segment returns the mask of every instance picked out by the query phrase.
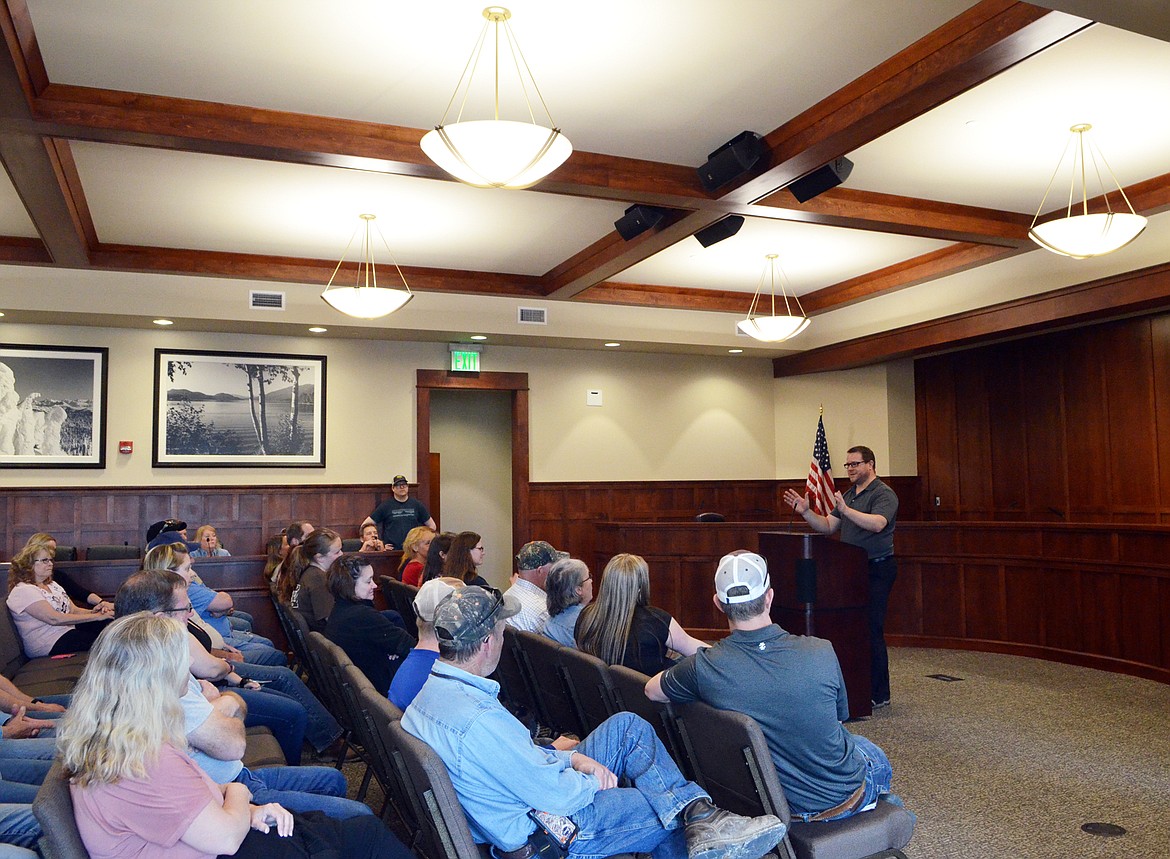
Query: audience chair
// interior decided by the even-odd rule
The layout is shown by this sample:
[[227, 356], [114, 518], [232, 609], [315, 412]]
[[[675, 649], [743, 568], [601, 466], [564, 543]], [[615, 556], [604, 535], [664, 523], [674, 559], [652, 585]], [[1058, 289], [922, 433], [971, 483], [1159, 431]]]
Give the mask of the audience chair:
[[586, 735], [590, 733], [609, 717], [622, 709], [617, 704], [608, 664], [592, 655], [569, 647], [561, 647], [560, 656], [578, 719]]
[[404, 761], [413, 794], [419, 799], [420, 827], [418, 842], [415, 849], [422, 852], [428, 859], [487, 859], [490, 855], [488, 848], [475, 843], [465, 816], [445, 766], [433, 749], [404, 730], [398, 721], [387, 726], [394, 745]]
[[419, 589], [389, 576], [380, 576], [382, 592], [389, 606], [398, 611], [402, 618], [408, 632], [417, 640], [418, 632], [413, 601]]
[[345, 761], [348, 750], [352, 746], [362, 760], [366, 760], [364, 752], [359, 745], [360, 741], [356, 736], [355, 723], [344, 691], [341, 673], [344, 665], [351, 664], [349, 658], [342, 649], [316, 631], [311, 631], [307, 637], [308, 652], [318, 675], [319, 684], [325, 696], [322, 700], [326, 707], [335, 717], [343, 729], [343, 739], [336, 766], [340, 770]]
[[383, 791], [384, 799], [380, 814], [385, 823], [389, 811], [395, 802], [395, 784], [389, 756], [383, 748], [368, 702], [370, 693], [378, 694], [363, 672], [351, 663], [343, 667], [346, 694], [350, 696], [351, 709], [354, 714], [358, 738], [367, 753], [367, 780], [372, 773]]
[[524, 631], [515, 631], [516, 639], [519, 644], [524, 666], [532, 680], [538, 703], [538, 711], [542, 713], [541, 723], [559, 733], [571, 732], [583, 738], [585, 734], [570, 692], [561, 654], [565, 647], [541, 634]]
[[90, 859], [82, 840], [76, 824], [69, 786], [69, 779], [59, 759], [53, 765], [37, 793], [32, 805], [33, 813], [39, 822], [44, 833], [38, 845], [39, 852], [44, 859]]
[[622, 665], [609, 666], [609, 674], [612, 682], [616, 705], [619, 711], [631, 712], [643, 718], [652, 726], [661, 741], [684, 775], [691, 779], [690, 761], [685, 754], [675, 726], [676, 722], [672, 704], [653, 702], [644, 693], [645, 685], [651, 679], [646, 675]]
[[496, 671], [490, 676], [501, 684], [502, 697], [511, 711], [527, 724], [534, 719], [539, 720], [540, 716], [537, 703], [537, 697], [530, 677], [523, 666], [523, 662], [516, 630], [506, 625], [502, 651]]
[[305, 673], [307, 683], [316, 696], [324, 702], [327, 693], [322, 687], [324, 682], [314, 654], [309, 651], [308, 638], [310, 631], [307, 621], [300, 612], [282, 604], [281, 608], [288, 623], [291, 634], [290, 643]]
[[92, 561], [123, 560], [127, 559], [134, 560], [142, 558], [141, 547], [126, 545], [96, 545], [86, 548], [86, 561]]
[[707, 523], [721, 523], [726, 521], [724, 515], [716, 512], [703, 512], [696, 515], [695, 520], [696, 522]]
[[72, 546], [67, 546], [58, 544], [56, 548], [54, 557], [56, 561], [78, 561], [78, 551], [76, 547]]
[[292, 621], [288, 616], [288, 610], [280, 601], [274, 593], [271, 597], [278, 623], [293, 654], [288, 667], [303, 678], [307, 673], [308, 668], [299, 641], [294, 633]]
[[342, 551], [346, 553], [351, 553], [360, 551], [362, 544], [362, 540], [359, 538], [344, 538], [342, 541]]
[[0, 673], [11, 680], [29, 695], [36, 697], [71, 692], [82, 672], [89, 656], [88, 652], [77, 653], [66, 658], [40, 657], [30, 660], [24, 653], [21, 640], [13, 622], [7, 606], [0, 606]]
[[874, 809], [840, 821], [805, 823], [793, 820], [761, 728], [754, 720], [744, 714], [716, 709], [702, 702], [675, 706], [678, 729], [691, 762], [695, 780], [709, 793], [716, 805], [744, 815], [774, 814], [789, 826], [788, 835], [775, 851], [783, 859], [875, 859], [879, 857], [907, 858], [900, 850], [909, 843], [913, 832], [913, 817], [905, 809], [883, 800]]
[[362, 702], [370, 715], [377, 736], [376, 753], [383, 756], [383, 764], [389, 775], [394, 808], [411, 837], [410, 845], [414, 850], [420, 838], [420, 821], [421, 809], [420, 798], [415, 795], [405, 762], [396, 744], [396, 735], [391, 733], [390, 726], [401, 721], [403, 712], [371, 687], [360, 690]]

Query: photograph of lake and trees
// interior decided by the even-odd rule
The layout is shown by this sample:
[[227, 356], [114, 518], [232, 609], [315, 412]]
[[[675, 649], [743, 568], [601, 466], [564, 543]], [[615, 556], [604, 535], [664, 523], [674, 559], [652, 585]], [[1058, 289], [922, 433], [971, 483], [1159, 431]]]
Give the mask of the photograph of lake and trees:
[[[323, 407], [324, 357], [315, 356], [235, 355], [220, 353], [178, 353], [157, 351], [158, 391], [156, 398], [156, 464], [190, 464], [323, 465]], [[159, 410], [166, 417], [157, 421]]]

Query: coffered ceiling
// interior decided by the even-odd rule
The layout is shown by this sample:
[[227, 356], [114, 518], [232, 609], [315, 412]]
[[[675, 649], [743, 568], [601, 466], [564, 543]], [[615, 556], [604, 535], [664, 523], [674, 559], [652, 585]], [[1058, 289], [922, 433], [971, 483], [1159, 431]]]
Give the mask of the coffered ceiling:
[[[1118, 0], [1104, 23], [1086, 21], [1083, 2], [1028, 4], [996, 0], [725, 0], [602, 0], [586, 5], [515, 0], [511, 24], [552, 114], [576, 150], [564, 166], [529, 191], [476, 190], [449, 179], [422, 154], [417, 141], [439, 120], [482, 25], [482, 0], [400, 4], [377, 0], [217, 0], [189, 5], [137, 0], [7, 0], [0, 9], [7, 50], [0, 63], [0, 228], [0, 306], [6, 320], [138, 327], [164, 314], [183, 329], [298, 333], [317, 323], [336, 336], [453, 340], [484, 333], [490, 342], [585, 347], [620, 338], [628, 349], [776, 355], [778, 373], [833, 369], [1036, 326], [1170, 305], [1170, 286], [1128, 275], [1170, 257], [1170, 114], [1155, 105], [1170, 88], [1170, 50], [1158, 4]], [[1087, 122], [1138, 210], [1152, 217], [1146, 235], [1112, 256], [1079, 262], [1038, 251], [1025, 234], [1073, 123]], [[393, 316], [364, 323], [339, 315], [318, 297], [363, 212], [373, 212], [417, 298]], [[777, 348], [735, 334], [768, 253], [778, 253], [790, 283], [814, 319], [807, 332]], [[754, 170], [711, 194], [702, 190], [695, 171], [709, 152], [747, 128], [763, 135], [769, 153]], [[856, 164], [846, 184], [800, 205], [783, 186], [841, 154]], [[663, 224], [627, 243], [612, 224], [634, 202], [666, 208]], [[705, 249], [691, 236], [731, 212], [747, 217], [739, 234]], [[249, 310], [246, 293], [256, 287], [285, 291], [289, 307], [281, 313]], [[548, 307], [548, 327], [518, 325], [518, 306]]]

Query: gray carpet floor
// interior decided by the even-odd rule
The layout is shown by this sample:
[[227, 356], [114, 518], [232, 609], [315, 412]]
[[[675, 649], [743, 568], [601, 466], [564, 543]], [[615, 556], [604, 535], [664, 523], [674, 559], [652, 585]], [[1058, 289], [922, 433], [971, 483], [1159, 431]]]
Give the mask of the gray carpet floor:
[[[1127, 676], [1019, 657], [945, 650], [898, 648], [890, 650], [894, 702], [870, 719], [848, 725], [851, 731], [868, 737], [887, 750], [893, 764], [895, 790], [919, 818], [915, 835], [906, 852], [915, 859], [1170, 859], [1170, 686]], [[1117, 838], [1089, 835], [1080, 826], [1096, 821], [1122, 826], [1127, 832]], [[362, 766], [346, 764], [352, 797], [361, 781]], [[374, 781], [366, 798], [376, 812], [381, 807], [382, 795]], [[933, 673], [963, 678], [950, 683], [927, 677]]]

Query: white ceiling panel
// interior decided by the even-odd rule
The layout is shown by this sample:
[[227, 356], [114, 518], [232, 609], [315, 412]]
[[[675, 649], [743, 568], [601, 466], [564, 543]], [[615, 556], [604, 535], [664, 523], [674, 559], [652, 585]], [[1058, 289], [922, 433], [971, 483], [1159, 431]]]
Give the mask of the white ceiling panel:
[[612, 278], [621, 282], [754, 292], [769, 253], [777, 253], [787, 285], [799, 295], [947, 246], [949, 242], [763, 218], [747, 218], [736, 235], [704, 249], [695, 238], [687, 238]]
[[[363, 212], [377, 214], [377, 224], [399, 264], [539, 275], [607, 233], [625, 208], [619, 203], [543, 194], [477, 189], [460, 184], [334, 168], [314, 167], [103, 144], [73, 143], [73, 152], [99, 238], [102, 242], [328, 259], [339, 259]], [[387, 256], [380, 244], [375, 251], [378, 261]]]
[[[731, 0], [599, 0], [586, 4], [532, 0], [513, 0], [511, 26], [557, 123], [577, 149], [696, 166], [709, 152], [745, 128], [765, 134], [972, 5], [974, 0]], [[380, 0], [206, 0], [197, 4], [151, 0], [27, 0], [49, 77], [58, 82], [428, 128], [438, 123], [483, 24], [484, 0], [432, 0], [413, 4]], [[489, 101], [472, 101], [483, 116]], [[483, 67], [476, 81], [490, 78]]]
[[[1068, 139], [1070, 125], [1086, 122], [1093, 125], [1092, 136], [1123, 186], [1167, 173], [1170, 144], [1170, 43], [1096, 24], [850, 154], [855, 165], [848, 187], [1035, 214]], [[1069, 172], [1062, 171], [1045, 208], [1051, 210], [1067, 202]]]
[[11, 182], [6, 174], [0, 171], [0, 235], [28, 238], [37, 237], [37, 231]]

